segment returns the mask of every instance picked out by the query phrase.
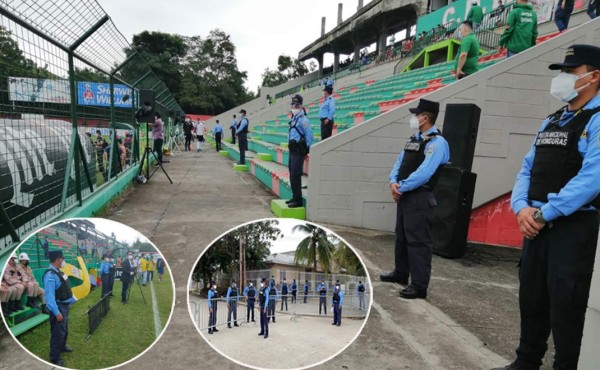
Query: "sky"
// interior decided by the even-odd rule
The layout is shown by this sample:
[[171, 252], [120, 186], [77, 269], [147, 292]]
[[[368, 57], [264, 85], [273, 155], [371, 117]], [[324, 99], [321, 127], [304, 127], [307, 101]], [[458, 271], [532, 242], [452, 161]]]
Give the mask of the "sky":
[[93, 218], [88, 220], [95, 224], [97, 230], [98, 230], [109, 236], [114, 232], [118, 241], [127, 241], [130, 245], [134, 242], [139, 238], [143, 242], [150, 242], [145, 236], [134, 229], [126, 225], [111, 220], [99, 218]]
[[[326, 16], [326, 33], [334, 28], [337, 22], [338, 3], [343, 3], [343, 20], [347, 19], [357, 12], [358, 0], [305, 0], [298, 2], [286, 0], [195, 0], [129, 0], [125, 1], [107, 0], [97, 0], [130, 43], [133, 35], [145, 31], [158, 31], [189, 36], [199, 35], [204, 39], [212, 29], [218, 28], [230, 34], [236, 49], [239, 70], [248, 72], [247, 88], [255, 92], [262, 81], [261, 75], [267, 67], [274, 69], [277, 65], [277, 57], [282, 54], [297, 57], [300, 50], [320, 37], [321, 25], [321, 17]], [[333, 58], [332, 53], [325, 56], [325, 66], [331, 65]], [[372, 0], [364, 0], [365, 6]]]

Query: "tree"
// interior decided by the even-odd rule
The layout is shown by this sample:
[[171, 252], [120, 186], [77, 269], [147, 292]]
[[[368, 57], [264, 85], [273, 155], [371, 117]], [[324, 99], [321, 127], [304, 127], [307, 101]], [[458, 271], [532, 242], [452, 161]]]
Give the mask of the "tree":
[[333, 253], [333, 259], [339, 267], [341, 271], [351, 275], [360, 276], [364, 276], [366, 275], [364, 267], [360, 260], [354, 251], [343, 242], [339, 241], [337, 247]]
[[108, 83], [110, 78], [105, 74], [101, 72], [96, 71], [90, 68], [84, 67], [86, 68], [75, 68], [75, 81], [91, 82], [95, 82]]
[[294, 262], [302, 264], [307, 264], [312, 262], [313, 266], [313, 272], [317, 272], [317, 262], [323, 268], [324, 272], [328, 272], [331, 268], [332, 256], [334, 249], [333, 243], [328, 240], [327, 233], [322, 229], [313, 225], [307, 224], [301, 224], [293, 227], [292, 232], [302, 232], [309, 235], [299, 243], [295, 253]]
[[278, 63], [277, 70], [273, 70], [266, 68], [264, 73], [261, 75], [263, 79], [262, 86], [273, 87], [305, 75], [312, 71], [316, 68], [313, 61], [310, 65], [310, 69], [302, 62], [295, 58], [285, 55], [280, 55], [278, 58]]

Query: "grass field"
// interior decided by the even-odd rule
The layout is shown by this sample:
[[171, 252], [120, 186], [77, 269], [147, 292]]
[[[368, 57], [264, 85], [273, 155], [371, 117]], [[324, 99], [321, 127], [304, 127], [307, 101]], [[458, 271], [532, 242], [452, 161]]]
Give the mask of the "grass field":
[[[69, 317], [69, 332], [68, 345], [75, 350], [71, 353], [64, 353], [62, 356], [67, 368], [92, 369], [111, 367], [130, 360], [148, 348], [156, 340], [151, 291], [149, 284], [141, 287], [147, 303], [145, 305], [137, 284], [133, 285], [128, 305], [123, 305], [120, 299], [122, 283], [117, 280], [114, 285], [114, 296], [111, 301], [111, 309], [103, 321], [89, 339], [86, 338], [88, 334], [88, 316], [81, 316], [88, 308], [100, 299], [101, 289], [96, 289], [83, 299], [77, 302], [71, 307]], [[19, 341], [30, 351], [48, 362], [49, 358], [50, 323], [47, 322], [18, 337]], [[162, 328], [164, 330], [171, 311], [174, 297], [172, 279], [166, 268], [162, 283], [158, 283], [156, 273], [153, 281]]]

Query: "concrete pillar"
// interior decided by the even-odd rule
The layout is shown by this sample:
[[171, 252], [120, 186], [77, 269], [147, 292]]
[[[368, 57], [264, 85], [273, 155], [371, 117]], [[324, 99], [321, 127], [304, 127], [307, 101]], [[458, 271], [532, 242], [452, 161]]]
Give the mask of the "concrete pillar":
[[326, 17], [322, 17], [321, 24], [321, 36], [324, 36], [325, 32], [326, 24]]
[[318, 76], [320, 79], [323, 75], [323, 70], [324, 66], [323, 65], [324, 55], [320, 55], [316, 57], [319, 66], [318, 69]]
[[357, 11], [360, 11], [362, 8], [364, 4], [364, 1], [363, 0], [359, 0], [358, 3]]
[[335, 51], [334, 53], [334, 57], [333, 72], [335, 73], [338, 71], [339, 67], [339, 63], [340, 55], [338, 51]]
[[384, 54], [386, 50], [387, 40], [387, 26], [386, 21], [384, 18], [378, 26], [378, 30], [379, 34], [378, 36], [377, 51], [379, 55]]
[[597, 369], [598, 363], [598, 353], [600, 353], [600, 238], [599, 240], [596, 255], [594, 272], [590, 289], [590, 294], [588, 302], [588, 308], [586, 314], [585, 323], [578, 369], [587, 370]]
[[342, 19], [343, 3], [339, 3], [338, 6], [338, 11], [337, 26], [338, 26], [342, 23]]

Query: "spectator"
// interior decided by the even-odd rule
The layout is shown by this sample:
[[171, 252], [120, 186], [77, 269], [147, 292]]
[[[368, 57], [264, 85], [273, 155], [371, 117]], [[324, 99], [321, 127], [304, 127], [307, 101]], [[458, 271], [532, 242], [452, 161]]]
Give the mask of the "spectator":
[[594, 19], [600, 15], [600, 0], [590, 0], [588, 6], [587, 13], [591, 19]]
[[483, 20], [483, 11], [481, 7], [482, 6], [479, 6], [477, 2], [473, 2], [471, 7], [467, 16], [467, 21], [471, 21], [473, 29], [478, 29], [481, 24]]
[[563, 32], [567, 30], [570, 18], [573, 11], [574, 7], [575, 0], [560, 0], [560, 1], [556, 8], [555, 15], [555, 24], [557, 25], [559, 32]]
[[164, 131], [164, 125], [159, 112], [155, 112], [155, 123], [148, 123], [152, 128], [153, 146], [153, 150], [156, 154], [158, 162], [154, 165], [157, 167], [163, 163], [163, 153]]
[[456, 79], [459, 80], [478, 71], [478, 60], [480, 48], [479, 43], [473, 32], [473, 27], [470, 21], [464, 21], [459, 28], [459, 31], [462, 37], [462, 41], [455, 62]]
[[190, 119], [188, 119], [184, 122], [183, 127], [184, 135], [185, 139], [184, 146], [184, 151], [191, 151], [191, 144], [193, 133], [192, 134], [193, 129], [193, 125]]
[[501, 37], [499, 43], [501, 48], [505, 47], [507, 50], [507, 58], [523, 51], [535, 45], [538, 36], [537, 25], [537, 15], [531, 4], [528, 3], [527, 0], [517, 0], [517, 3], [509, 14], [507, 27]]

